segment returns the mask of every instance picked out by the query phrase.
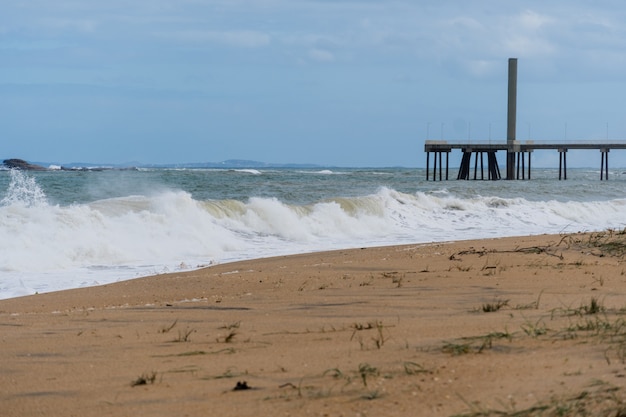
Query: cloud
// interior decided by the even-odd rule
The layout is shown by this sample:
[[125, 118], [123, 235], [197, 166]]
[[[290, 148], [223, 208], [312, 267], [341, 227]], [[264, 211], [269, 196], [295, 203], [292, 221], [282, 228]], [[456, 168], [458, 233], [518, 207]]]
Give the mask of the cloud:
[[48, 28], [54, 31], [66, 32], [93, 33], [99, 24], [94, 20], [90, 19], [78, 19], [56, 18], [46, 18], [40, 20], [39, 25], [41, 27]]
[[316, 48], [309, 51], [308, 55], [312, 60], [320, 62], [331, 62], [335, 60], [335, 58], [333, 54], [329, 51], [322, 49]]
[[466, 67], [470, 73], [474, 76], [478, 78], [490, 76], [498, 72], [503, 65], [503, 63], [498, 61], [492, 60], [482, 60], [470, 60], [466, 62]]
[[61, 42], [56, 40], [40, 40], [18, 41], [12, 41], [9, 40], [5, 41], [0, 41], [0, 50], [6, 49], [7, 50], [19, 50], [26, 51], [47, 50], [51, 50], [60, 48], [66, 45]]
[[512, 56], [526, 58], [545, 56], [553, 54], [557, 49], [555, 45], [548, 40], [538, 36], [520, 33], [508, 36], [503, 42], [504, 49]]
[[541, 29], [541, 28], [554, 22], [554, 19], [546, 15], [543, 15], [531, 10], [526, 10], [516, 17], [519, 23], [522, 28], [533, 31]]
[[271, 36], [266, 33], [257, 31], [249, 30], [223, 31], [213, 31], [191, 30], [177, 32], [165, 35], [170, 38], [185, 42], [206, 43], [210, 43], [228, 46], [246, 48], [255, 48], [267, 46], [271, 43]]
[[556, 45], [552, 40], [550, 34], [550, 26], [558, 26], [557, 20], [547, 15], [538, 13], [531, 10], [526, 10], [517, 15], [513, 16], [512, 21], [507, 34], [503, 38], [502, 44], [507, 52], [512, 56], [525, 57], [544, 57], [555, 53], [558, 49]]

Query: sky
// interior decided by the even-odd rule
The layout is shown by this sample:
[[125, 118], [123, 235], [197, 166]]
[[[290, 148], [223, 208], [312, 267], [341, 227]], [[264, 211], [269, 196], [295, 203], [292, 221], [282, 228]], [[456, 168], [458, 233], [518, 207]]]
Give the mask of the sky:
[[[21, 158], [31, 161], [109, 163], [190, 163], [245, 159], [273, 163], [303, 163], [348, 167], [425, 166], [424, 140], [505, 141], [508, 58], [518, 58], [517, 138], [521, 140], [626, 140], [626, 4], [617, 0], [505, 0], [53, 0], [3, 0], [0, 4], [0, 158]], [[600, 151], [569, 151], [568, 166], [600, 166]], [[558, 152], [543, 151], [533, 154], [533, 166], [558, 166]], [[626, 166], [626, 151], [612, 151], [610, 166]]]

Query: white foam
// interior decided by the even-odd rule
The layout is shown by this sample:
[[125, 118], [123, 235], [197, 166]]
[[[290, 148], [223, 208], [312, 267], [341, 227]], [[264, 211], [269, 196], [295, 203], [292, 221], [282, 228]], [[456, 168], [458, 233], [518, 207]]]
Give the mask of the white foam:
[[233, 171], [237, 172], [246, 173], [254, 175], [261, 175], [262, 173], [262, 172], [256, 169], [236, 169]]
[[569, 232], [624, 227], [623, 213], [626, 199], [587, 202], [531, 201], [521, 198], [481, 197], [461, 198], [449, 192], [407, 194], [385, 187], [370, 195], [329, 199], [306, 205], [288, 204], [275, 198], [254, 197], [247, 200], [196, 201], [188, 192], [162, 189], [152, 195], [132, 195], [64, 206], [49, 204], [45, 194], [33, 178], [18, 171], [11, 172], [11, 182], [0, 206], [0, 298], [113, 282], [138, 276], [189, 269], [218, 262], [331, 249], [405, 243], [417, 243], [501, 236]]

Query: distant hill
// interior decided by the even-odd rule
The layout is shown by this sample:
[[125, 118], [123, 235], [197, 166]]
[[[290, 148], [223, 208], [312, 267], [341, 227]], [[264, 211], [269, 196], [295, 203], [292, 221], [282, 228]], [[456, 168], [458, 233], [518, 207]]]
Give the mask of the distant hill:
[[277, 163], [268, 163], [257, 161], [247, 160], [232, 159], [220, 162], [204, 162], [190, 163], [168, 164], [142, 164], [137, 167], [154, 167], [169, 168], [173, 167], [182, 168], [319, 168], [319, 165], [311, 164], [305, 164], [285, 163], [281, 164]]
[[138, 162], [128, 162], [120, 164], [74, 162], [65, 164], [53, 162], [27, 162], [25, 160], [14, 158], [4, 160], [4, 166], [8, 168], [15, 168], [29, 170], [45, 170], [52, 169], [75, 170], [120, 169], [145, 168], [224, 168], [228, 169], [255, 168], [319, 168], [319, 165], [311, 164], [298, 164], [288, 163], [284, 164], [268, 163], [258, 161], [248, 160], [233, 159], [220, 162], [203, 162], [189, 163], [167, 164], [146, 164]]

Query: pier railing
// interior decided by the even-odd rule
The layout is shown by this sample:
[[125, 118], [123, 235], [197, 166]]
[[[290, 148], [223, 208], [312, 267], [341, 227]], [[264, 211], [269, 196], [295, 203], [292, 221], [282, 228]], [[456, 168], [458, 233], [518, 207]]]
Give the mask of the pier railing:
[[[570, 140], [515, 140], [512, 145], [518, 146], [525, 151], [544, 149], [626, 149], [626, 140], [582, 140], [578, 141]], [[446, 148], [451, 149], [480, 148], [500, 150], [508, 150], [508, 144], [502, 141], [482, 140], [468, 140], [464, 141], [458, 140], [425, 140], [425, 152], [433, 151]]]

